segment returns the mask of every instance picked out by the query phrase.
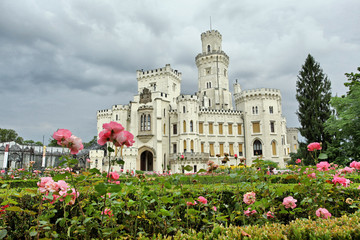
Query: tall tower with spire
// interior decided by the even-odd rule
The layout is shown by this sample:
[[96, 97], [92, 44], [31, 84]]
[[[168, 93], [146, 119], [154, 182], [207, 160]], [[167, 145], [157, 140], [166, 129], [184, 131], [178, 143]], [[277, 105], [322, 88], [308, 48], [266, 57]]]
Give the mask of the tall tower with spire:
[[202, 48], [202, 53], [198, 54], [195, 59], [198, 70], [198, 95], [201, 102], [201, 108], [218, 109], [232, 109], [232, 98], [229, 89], [228, 70], [229, 58], [222, 49], [222, 35], [216, 30], [210, 30], [201, 34]]

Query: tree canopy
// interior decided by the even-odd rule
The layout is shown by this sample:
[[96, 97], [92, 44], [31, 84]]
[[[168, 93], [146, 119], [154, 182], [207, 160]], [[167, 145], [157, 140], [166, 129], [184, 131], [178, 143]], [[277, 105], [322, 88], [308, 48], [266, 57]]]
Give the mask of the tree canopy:
[[[333, 137], [333, 142], [329, 146], [328, 153], [329, 157], [334, 159], [337, 163], [346, 164], [353, 160], [359, 159], [360, 155], [360, 74], [346, 73], [349, 82], [344, 84], [344, 85], [349, 87], [349, 90], [345, 96], [339, 97], [333, 97], [331, 100], [331, 105], [334, 109], [333, 113], [326, 123], [325, 126], [326, 126], [325, 130]], [[360, 72], [360, 67], [358, 69]]]

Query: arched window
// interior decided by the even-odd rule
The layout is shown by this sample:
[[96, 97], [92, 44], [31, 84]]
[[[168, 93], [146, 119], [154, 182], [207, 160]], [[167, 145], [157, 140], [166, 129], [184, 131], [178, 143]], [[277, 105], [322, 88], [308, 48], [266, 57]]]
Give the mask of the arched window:
[[186, 132], [186, 121], [184, 119], [183, 124], [183, 132]]
[[163, 129], [163, 133], [165, 136], [166, 132], [166, 124], [164, 122]]
[[144, 130], [143, 125], [143, 115], [141, 115], [141, 119], [140, 123], [141, 131], [143, 131]]
[[151, 130], [151, 117], [149, 113], [148, 115], [148, 119], [147, 126], [147, 130]]
[[193, 121], [191, 119], [190, 124], [190, 132], [193, 132]]
[[116, 114], [116, 121], [118, 121], [118, 114]]
[[272, 155], [276, 156], [277, 154], [276, 147], [276, 143], [274, 139], [271, 144], [272, 146]]
[[186, 147], [187, 144], [185, 139], [183, 142], [184, 150], [185, 153], [187, 149], [187, 145]]
[[254, 156], [257, 156], [262, 155], [262, 145], [260, 141], [259, 140], [255, 140], [253, 146], [254, 152]]
[[207, 47], [207, 51], [210, 52], [211, 52], [211, 48], [209, 44]]
[[190, 143], [191, 147], [190, 145], [191, 149], [192, 154], [194, 151], [194, 142], [192, 139]]
[[258, 107], [256, 105], [255, 109], [257, 115], [258, 113]]
[[211, 99], [209, 99], [209, 107], [211, 107]]

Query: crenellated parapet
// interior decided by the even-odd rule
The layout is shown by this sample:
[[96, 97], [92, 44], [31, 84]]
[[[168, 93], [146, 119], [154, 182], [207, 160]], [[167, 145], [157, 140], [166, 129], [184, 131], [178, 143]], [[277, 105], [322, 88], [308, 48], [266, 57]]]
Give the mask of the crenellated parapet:
[[197, 102], [198, 100], [198, 96], [196, 95], [180, 95], [176, 98], [177, 102], [190, 101], [192, 101]]
[[103, 110], [98, 110], [97, 113], [97, 119], [105, 118], [109, 118], [110, 117], [111, 119], [112, 114], [112, 110], [110, 109], [105, 109]]
[[181, 79], [182, 73], [177, 70], [172, 69], [170, 66], [170, 64], [166, 64], [165, 67], [161, 68], [154, 69], [152, 70], [148, 70], [144, 71], [143, 69], [139, 70], [137, 70], [137, 79], [140, 80], [145, 78], [149, 78], [166, 76], [170, 75], [175, 78], [181, 81]]
[[222, 36], [219, 31], [215, 30], [207, 30], [207, 31], [202, 33], [201, 36], [201, 38], [202, 42], [205, 38], [209, 37], [213, 37], [218, 38], [221, 40], [222, 40]]
[[199, 67], [200, 62], [203, 63], [209, 61], [207, 62], [211, 62], [215, 60], [220, 62], [224, 62], [224, 65], [225, 63], [227, 67], [229, 64], [229, 57], [224, 51], [220, 50], [213, 50], [210, 52], [199, 53], [195, 58], [195, 62], [196, 60], [197, 67]]
[[203, 108], [199, 110], [199, 114], [214, 114], [231, 115], [236, 115], [240, 116], [242, 115], [242, 111], [236, 110], [219, 109], [213, 109]]
[[129, 105], [113, 105], [112, 107], [112, 111], [128, 111], [129, 109]]
[[246, 100], [250, 100], [254, 98], [264, 97], [266, 98], [270, 98], [276, 100], [281, 100], [281, 95], [280, 90], [276, 89], [266, 88], [262, 88], [260, 89], [254, 89], [241, 91], [241, 92], [235, 95], [235, 99], [239, 101]]

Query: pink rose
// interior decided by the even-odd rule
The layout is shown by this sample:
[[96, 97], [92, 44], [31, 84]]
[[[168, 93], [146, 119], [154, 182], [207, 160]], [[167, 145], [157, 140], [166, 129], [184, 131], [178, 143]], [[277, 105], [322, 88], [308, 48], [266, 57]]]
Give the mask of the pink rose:
[[63, 143], [66, 139], [70, 138], [70, 137], [72, 134], [69, 130], [65, 129], [59, 129], [58, 131], [54, 132], [53, 137], [56, 141], [57, 139], [57, 144], [59, 145], [63, 145]]
[[316, 165], [318, 171], [329, 171], [330, 164], [326, 161], [323, 161], [319, 163]]
[[5, 170], [1, 170], [1, 173], [5, 173]]
[[193, 206], [197, 204], [197, 202], [195, 201], [193, 202], [186, 202], [186, 205], [189, 206]]
[[285, 208], [290, 208], [290, 206], [293, 210], [296, 206], [296, 204], [294, 204], [298, 201], [291, 196], [284, 198], [283, 201], [283, 206], [284, 204]]
[[348, 187], [350, 184], [350, 180], [345, 178], [341, 177], [334, 176], [333, 180], [332, 181], [335, 185], [338, 184], [345, 186], [343, 187]]
[[327, 209], [323, 208], [319, 208], [316, 212], [316, 215], [321, 218], [326, 219], [331, 217], [332, 216], [331, 214]]
[[86, 162], [91, 163], [91, 160], [89, 158], [85, 160], [88, 161]]
[[254, 196], [257, 195], [253, 192], [247, 192], [245, 195], [244, 193], [243, 200], [247, 205], [251, 205], [252, 204], [256, 201], [256, 197]]
[[310, 151], [320, 150], [322, 149], [321, 144], [317, 142], [312, 142], [314, 143], [310, 143], [307, 147], [309, 152]]
[[316, 178], [316, 174], [315, 173], [312, 173], [307, 175], [310, 179], [311, 178], [315, 179]]
[[213, 206], [213, 210], [216, 211], [217, 211], [217, 210], [216, 206]]
[[108, 176], [111, 180], [118, 180], [120, 175], [116, 172], [110, 172]]
[[207, 204], [207, 199], [201, 196], [198, 198], [198, 201], [204, 204]]
[[238, 155], [236, 154], [234, 154], [234, 158], [237, 159], [238, 157]]
[[124, 129], [124, 127], [120, 124], [116, 122], [110, 121], [112, 122], [103, 124], [103, 128], [104, 130], [99, 133], [99, 137], [98, 142], [99, 145], [103, 145], [108, 141], [110, 142], [114, 142], [116, 139], [119, 133], [121, 133]]
[[181, 159], [184, 159], [184, 155], [181, 155]]
[[297, 159], [296, 162], [296, 164], [300, 164], [301, 163], [301, 159]]
[[111, 209], [107, 208], [105, 208], [105, 210], [101, 212], [101, 215], [108, 215], [110, 217], [114, 216], [113, 215]]
[[66, 148], [67, 146], [70, 150], [71, 155], [72, 154], [77, 154], [81, 149], [82, 151], [83, 147], [82, 140], [79, 138], [73, 135], [72, 136], [64, 141]]
[[269, 211], [268, 211], [266, 215], [268, 220], [269, 219], [270, 219], [275, 217], [273, 212]]
[[128, 147], [132, 146], [135, 141], [134, 140], [134, 135], [127, 131], [121, 131], [116, 135], [116, 139], [115, 146], [119, 146], [126, 145]]
[[251, 210], [250, 206], [245, 212], [244, 210], [244, 215], [249, 216], [250, 216], [257, 213], [257, 211], [255, 210], [249, 211]]

